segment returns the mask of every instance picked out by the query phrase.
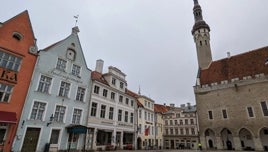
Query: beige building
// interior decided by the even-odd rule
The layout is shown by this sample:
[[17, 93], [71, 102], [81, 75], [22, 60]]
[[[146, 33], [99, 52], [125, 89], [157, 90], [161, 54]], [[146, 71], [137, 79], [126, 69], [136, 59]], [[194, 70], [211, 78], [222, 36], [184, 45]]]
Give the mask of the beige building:
[[156, 141], [155, 130], [155, 124], [154, 105], [155, 101], [143, 95], [139, 95], [138, 100], [138, 125], [137, 144], [137, 149], [153, 149], [155, 145]]
[[209, 27], [202, 18], [202, 11], [200, 6], [196, 0], [194, 0], [194, 8], [195, 24], [192, 31], [196, 45], [199, 66], [199, 70], [196, 83], [194, 89], [196, 100], [200, 131], [200, 138], [203, 148], [208, 149], [261, 150], [268, 150], [268, 93], [268, 47], [258, 49], [237, 55], [233, 56], [228, 53], [227, 57], [216, 61], [212, 61], [211, 57], [211, 51], [209, 45]]
[[167, 107], [168, 111], [164, 113], [163, 117], [164, 123], [164, 129], [163, 133], [164, 147], [166, 149], [197, 149], [198, 137], [198, 131], [196, 113], [196, 106], [192, 106], [189, 102], [187, 105], [183, 104], [179, 107], [175, 107], [174, 103], [169, 105], [171, 106]]
[[163, 105], [158, 104], [154, 104], [155, 120], [155, 134], [156, 148], [161, 149], [163, 149], [164, 142], [163, 138], [164, 128], [164, 121], [163, 117], [164, 113], [168, 111], [167, 107]]

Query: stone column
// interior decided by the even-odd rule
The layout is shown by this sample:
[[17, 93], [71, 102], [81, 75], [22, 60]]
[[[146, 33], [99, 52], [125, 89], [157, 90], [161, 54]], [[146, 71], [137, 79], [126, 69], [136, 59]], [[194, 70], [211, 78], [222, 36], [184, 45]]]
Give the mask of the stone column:
[[219, 150], [223, 150], [222, 138], [220, 136], [216, 136], [218, 137], [215, 137], [215, 143], [214, 143], [217, 149]]
[[234, 143], [233, 148], [234, 146], [235, 150], [242, 150], [241, 143], [241, 141], [239, 137], [233, 137], [233, 141]]
[[255, 150], [258, 151], [264, 151], [264, 147], [263, 146], [260, 138], [258, 137], [253, 137], [254, 144], [255, 146]]

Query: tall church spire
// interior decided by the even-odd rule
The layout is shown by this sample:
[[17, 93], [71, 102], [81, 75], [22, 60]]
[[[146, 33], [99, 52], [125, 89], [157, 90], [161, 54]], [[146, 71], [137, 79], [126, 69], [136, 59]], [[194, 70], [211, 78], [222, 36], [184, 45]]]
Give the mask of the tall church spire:
[[207, 69], [212, 61], [212, 58], [210, 44], [210, 36], [209, 31], [210, 33], [210, 28], [209, 26], [203, 19], [201, 6], [199, 5], [198, 0], [194, 0], [193, 14], [194, 14], [195, 23], [192, 29], [192, 35], [193, 35], [196, 46], [197, 55], [199, 67], [202, 69]]

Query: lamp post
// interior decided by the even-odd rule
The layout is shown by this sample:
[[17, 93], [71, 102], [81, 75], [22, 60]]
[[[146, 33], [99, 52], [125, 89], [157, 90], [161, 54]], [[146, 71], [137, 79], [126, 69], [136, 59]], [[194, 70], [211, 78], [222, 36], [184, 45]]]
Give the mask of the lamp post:
[[54, 117], [52, 113], [49, 120], [48, 124], [47, 122], [47, 127], [51, 124], [52, 124]]

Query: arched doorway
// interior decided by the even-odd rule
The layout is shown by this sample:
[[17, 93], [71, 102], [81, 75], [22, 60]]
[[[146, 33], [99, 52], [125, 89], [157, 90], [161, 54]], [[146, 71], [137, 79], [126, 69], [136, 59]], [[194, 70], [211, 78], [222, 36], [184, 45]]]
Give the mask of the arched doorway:
[[268, 151], [268, 128], [262, 128], [260, 131], [260, 139], [262, 143], [263, 147], [265, 151]]
[[225, 130], [224, 128], [221, 132], [222, 141], [224, 149], [231, 150], [233, 150], [233, 137], [231, 131], [225, 128]]
[[140, 150], [142, 149], [142, 141], [140, 137], [138, 137], [137, 140], [137, 149]]
[[214, 147], [215, 143], [215, 132], [213, 130], [209, 129], [208, 128], [205, 132], [205, 139], [207, 144], [207, 148], [210, 149], [214, 149], [215, 145]]
[[255, 149], [254, 143], [251, 132], [248, 130], [244, 128], [242, 128], [239, 132], [239, 137], [241, 142], [241, 146], [243, 149], [244, 150], [251, 150]]

